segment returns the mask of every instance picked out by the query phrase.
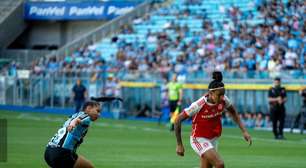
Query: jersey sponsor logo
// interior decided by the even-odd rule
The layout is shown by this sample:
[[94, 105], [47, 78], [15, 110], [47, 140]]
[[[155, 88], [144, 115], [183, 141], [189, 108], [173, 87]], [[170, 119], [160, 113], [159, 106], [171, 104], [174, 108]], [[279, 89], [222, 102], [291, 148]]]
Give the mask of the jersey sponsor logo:
[[201, 115], [201, 118], [205, 119], [214, 118], [218, 116], [221, 116], [222, 114], [222, 112], [218, 112], [213, 114], [207, 115]]

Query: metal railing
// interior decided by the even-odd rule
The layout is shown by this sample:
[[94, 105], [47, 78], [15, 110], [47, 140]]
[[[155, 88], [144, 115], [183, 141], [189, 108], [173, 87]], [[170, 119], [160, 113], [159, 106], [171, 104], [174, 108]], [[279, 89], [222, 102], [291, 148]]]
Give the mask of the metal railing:
[[[76, 81], [77, 77], [68, 77], [64, 75], [60, 76], [32, 76], [27, 79], [22, 79], [6, 77], [1, 77], [0, 80], [1, 97], [0, 104], [11, 105], [24, 105], [36, 107], [37, 106], [60, 107], [72, 107], [73, 103], [71, 98], [72, 92], [72, 88]], [[125, 115], [129, 116], [134, 114], [136, 111], [136, 107], [142, 106], [140, 107], [148, 106], [152, 113], [159, 111], [162, 107], [163, 101], [161, 95], [162, 94], [161, 87], [166, 83], [156, 83], [158, 84], [151, 87], [143, 87], [139, 86], [137, 87], [122, 85], [121, 90], [121, 94], [124, 100]], [[248, 112], [257, 113], [255, 112], [269, 113], [268, 96], [268, 90], [266, 89], [243, 90], [233, 89], [227, 89], [226, 94], [231, 100], [238, 110], [240, 112]], [[298, 113], [302, 103], [302, 99], [296, 90], [288, 90], [287, 95], [288, 101], [286, 102], [287, 114], [292, 115]], [[186, 107], [203, 95], [207, 90], [205, 89], [185, 88], [184, 93], [183, 106]], [[87, 89], [88, 89], [94, 85], [96, 89], [94, 91], [95, 94], [100, 95], [106, 83], [106, 79], [102, 77], [98, 78], [99, 79], [91, 83], [90, 76], [80, 78]], [[248, 84], [252, 83], [252, 80], [240, 80], [241, 84]], [[225, 78], [225, 84], [231, 84]], [[208, 84], [208, 81], [204, 82], [201, 84]]]
[[25, 68], [32, 64], [32, 61], [37, 60], [43, 56], [44, 56], [51, 52], [48, 50], [34, 50], [16, 49], [8, 49], [10, 50], [5, 50], [1, 51], [1, 58], [4, 58], [16, 61], [17, 62], [22, 63], [23, 67]]

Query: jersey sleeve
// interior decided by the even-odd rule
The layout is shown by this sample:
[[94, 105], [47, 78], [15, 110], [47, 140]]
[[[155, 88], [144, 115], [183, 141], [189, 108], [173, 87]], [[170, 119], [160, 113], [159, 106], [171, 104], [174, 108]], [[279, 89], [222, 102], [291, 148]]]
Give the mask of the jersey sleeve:
[[89, 115], [85, 114], [81, 115], [79, 118], [81, 121], [81, 125], [90, 125], [91, 121], [92, 121]]
[[200, 111], [205, 102], [204, 99], [204, 97], [201, 97], [201, 98], [197, 100], [198, 101], [192, 103], [189, 107], [184, 109], [184, 113], [188, 116], [190, 117], [194, 115]]
[[229, 108], [232, 104], [231, 100], [225, 95], [224, 94], [225, 108]]

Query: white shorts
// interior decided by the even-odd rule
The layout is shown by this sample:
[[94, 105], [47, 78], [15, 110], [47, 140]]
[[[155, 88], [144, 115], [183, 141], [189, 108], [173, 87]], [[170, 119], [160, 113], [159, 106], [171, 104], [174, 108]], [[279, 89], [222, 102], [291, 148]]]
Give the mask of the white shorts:
[[196, 153], [201, 157], [204, 153], [210, 149], [215, 148], [217, 151], [217, 140], [218, 138], [209, 139], [201, 137], [192, 137], [191, 135], [190, 140], [190, 142], [191, 146]]

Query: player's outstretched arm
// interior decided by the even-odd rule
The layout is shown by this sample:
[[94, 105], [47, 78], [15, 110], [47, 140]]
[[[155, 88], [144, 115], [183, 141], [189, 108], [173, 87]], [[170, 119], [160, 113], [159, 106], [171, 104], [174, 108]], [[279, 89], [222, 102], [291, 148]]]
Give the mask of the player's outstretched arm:
[[176, 151], [177, 155], [182, 156], [184, 156], [184, 146], [182, 141], [181, 132], [181, 125], [182, 121], [183, 121], [189, 117], [187, 116], [186, 116], [184, 112], [180, 114], [179, 115], [174, 124], [174, 128], [176, 137], [177, 143]]
[[68, 126], [67, 127], [67, 131], [71, 132], [75, 127], [81, 123], [81, 119], [79, 118], [75, 118], [77, 119], [72, 120]]
[[250, 135], [245, 127], [241, 121], [241, 120], [235, 108], [231, 105], [231, 106], [227, 108], [227, 109], [231, 115], [231, 116], [234, 121], [239, 127], [243, 134], [244, 138], [249, 144], [250, 145], [252, 145], [252, 140]]

